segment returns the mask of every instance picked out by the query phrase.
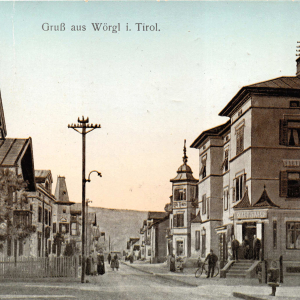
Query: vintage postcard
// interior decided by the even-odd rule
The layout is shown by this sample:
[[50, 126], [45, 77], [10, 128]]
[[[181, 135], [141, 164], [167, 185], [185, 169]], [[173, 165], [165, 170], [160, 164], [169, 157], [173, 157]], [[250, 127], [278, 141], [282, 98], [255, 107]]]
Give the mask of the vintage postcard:
[[0, 288], [0, 299], [299, 299], [300, 264], [300, 1], [12, 1], [0, 1]]

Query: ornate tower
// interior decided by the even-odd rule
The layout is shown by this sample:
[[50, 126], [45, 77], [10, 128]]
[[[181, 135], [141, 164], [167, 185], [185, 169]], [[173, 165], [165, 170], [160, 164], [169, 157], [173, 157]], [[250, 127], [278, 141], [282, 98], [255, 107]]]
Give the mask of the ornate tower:
[[188, 158], [186, 154], [186, 141], [185, 139], [183, 151], [184, 153], [183, 160], [183, 164], [178, 168], [176, 177], [170, 180], [172, 183], [172, 195], [171, 202], [172, 212], [170, 216], [170, 225], [172, 240], [172, 252], [177, 256], [189, 257], [191, 254], [191, 221], [195, 216], [195, 203], [197, 200], [197, 186], [198, 180], [193, 177], [193, 173], [191, 169], [187, 164]]

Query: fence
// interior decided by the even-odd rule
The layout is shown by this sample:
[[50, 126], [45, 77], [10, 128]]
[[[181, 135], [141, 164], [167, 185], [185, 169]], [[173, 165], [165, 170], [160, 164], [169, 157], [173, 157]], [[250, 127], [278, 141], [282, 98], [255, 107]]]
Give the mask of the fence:
[[0, 258], [0, 279], [7, 278], [31, 278], [54, 277], [78, 277], [78, 257], [64, 257], [42, 258], [34, 258], [18, 257], [17, 261], [13, 258]]

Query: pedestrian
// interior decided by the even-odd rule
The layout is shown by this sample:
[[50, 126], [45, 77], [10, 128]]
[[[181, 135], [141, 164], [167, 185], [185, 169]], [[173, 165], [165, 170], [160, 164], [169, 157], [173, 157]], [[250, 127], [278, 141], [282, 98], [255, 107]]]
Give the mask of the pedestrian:
[[250, 243], [248, 237], [249, 236], [245, 236], [244, 240], [243, 241], [244, 257], [246, 259], [250, 259]]
[[113, 256], [111, 259], [111, 261], [110, 265], [113, 271], [114, 271], [115, 265], [115, 260]]
[[118, 272], [119, 267], [119, 263], [118, 256], [117, 254], [114, 255], [115, 267]]
[[253, 259], [255, 260], [259, 260], [259, 255], [261, 246], [261, 242], [260, 239], [258, 239], [256, 235], [254, 235], [253, 246], [253, 253], [254, 251]]
[[232, 238], [231, 247], [233, 255], [233, 260], [238, 261], [238, 255], [239, 245], [240, 245], [238, 240], [236, 239], [235, 238], [233, 234]]
[[105, 274], [105, 268], [104, 257], [103, 253], [98, 253], [97, 258], [97, 271], [98, 275], [102, 275]]
[[130, 263], [132, 264], [134, 262], [134, 258], [132, 254], [130, 254], [129, 259]]
[[204, 262], [208, 261], [208, 271], [207, 278], [212, 277], [213, 277], [214, 273], [214, 271], [216, 264], [218, 260], [218, 259], [217, 255], [214, 254], [212, 249], [211, 249], [209, 254], [207, 256]]
[[109, 265], [111, 261], [111, 253], [109, 253], [107, 258], [108, 262]]
[[175, 260], [175, 256], [173, 253], [170, 258], [170, 270], [171, 272], [175, 272], [176, 271]]

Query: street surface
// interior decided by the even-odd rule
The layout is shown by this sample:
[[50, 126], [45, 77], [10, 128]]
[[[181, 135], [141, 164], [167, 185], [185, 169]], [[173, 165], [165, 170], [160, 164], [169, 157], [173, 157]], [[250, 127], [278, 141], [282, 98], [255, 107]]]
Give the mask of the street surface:
[[120, 271], [112, 271], [106, 263], [106, 273], [101, 276], [86, 276], [87, 283], [80, 283], [80, 278], [76, 279], [58, 278], [45, 279], [23, 282], [0, 282], [0, 299], [86, 299], [91, 300], [95, 299], [116, 300], [153, 299], [157, 300], [180, 299], [192, 300], [195, 299], [239, 299], [232, 296], [234, 292], [247, 293], [256, 296], [262, 295], [261, 299], [300, 299], [295, 295], [300, 295], [300, 287], [291, 287], [279, 288], [276, 297], [269, 297], [270, 289], [268, 286], [250, 285], [255, 281], [230, 281], [221, 278], [205, 279], [204, 278], [196, 279], [193, 274], [194, 270], [186, 271], [184, 274], [168, 272], [167, 268], [162, 266], [148, 265], [130, 265], [120, 264]]

